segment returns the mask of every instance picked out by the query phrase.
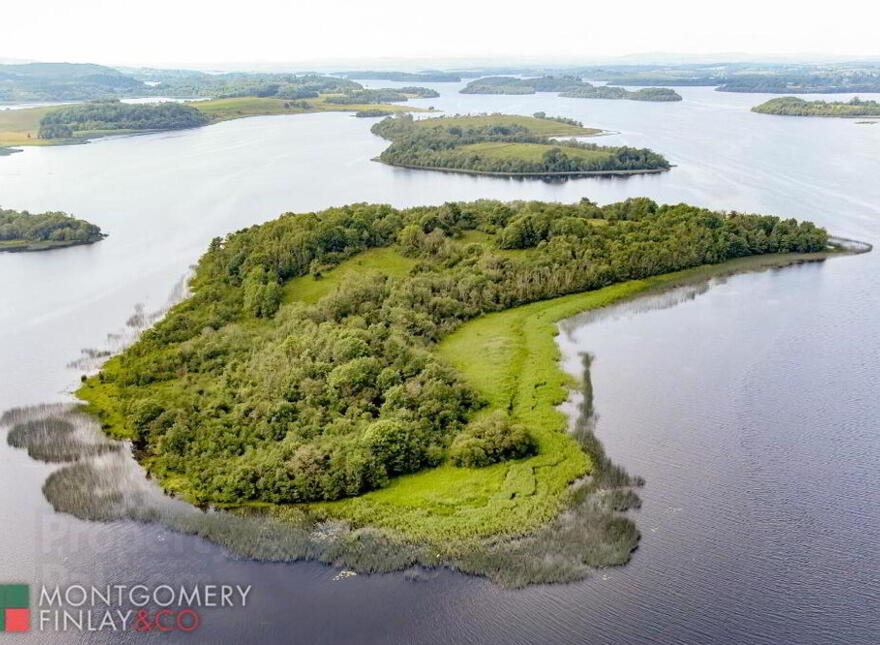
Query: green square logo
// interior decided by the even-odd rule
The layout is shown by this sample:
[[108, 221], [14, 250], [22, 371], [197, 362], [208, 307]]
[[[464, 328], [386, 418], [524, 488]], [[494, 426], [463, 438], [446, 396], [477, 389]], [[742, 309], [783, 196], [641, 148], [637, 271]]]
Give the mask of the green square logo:
[[8, 585], [0, 585], [0, 631], [7, 632], [13, 632], [28, 631], [30, 626], [30, 617], [29, 612], [30, 600], [29, 585], [23, 584], [12, 584]]

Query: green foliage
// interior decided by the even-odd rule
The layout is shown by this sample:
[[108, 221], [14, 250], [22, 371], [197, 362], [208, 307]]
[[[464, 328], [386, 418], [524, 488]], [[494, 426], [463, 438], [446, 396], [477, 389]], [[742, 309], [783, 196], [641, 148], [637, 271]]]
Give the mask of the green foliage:
[[207, 116], [194, 107], [173, 102], [153, 104], [127, 104], [114, 100], [105, 100], [55, 109], [45, 113], [40, 122], [39, 138], [44, 139], [66, 138], [78, 131], [109, 130], [142, 130], [175, 129], [195, 127], [206, 124], [209, 120]]
[[606, 85], [602, 86], [593, 86], [585, 83], [585, 86], [559, 93], [561, 97], [572, 98], [627, 100], [659, 102], [668, 102], [681, 101], [682, 97], [676, 92], [669, 88], [659, 88], [655, 87], [643, 88], [633, 91], [620, 87]]
[[40, 214], [32, 214], [27, 211], [19, 211], [0, 209], [0, 250], [11, 247], [10, 243], [46, 243], [54, 245], [64, 245], [74, 243], [87, 243], [99, 240], [104, 237], [99, 227], [82, 220], [76, 219], [63, 212], [47, 212]]
[[[718, 213], [685, 205], [661, 206], [645, 198], [600, 207], [586, 200], [578, 204], [482, 201], [398, 210], [386, 205], [357, 204], [316, 213], [290, 214], [213, 241], [196, 268], [192, 295], [83, 386], [79, 394], [99, 409], [114, 433], [132, 437], [147, 468], [193, 500], [218, 503], [322, 501], [358, 495], [435, 465], [452, 453], [461, 463], [487, 459], [517, 458], [530, 450], [519, 425], [535, 440], [541, 458], [554, 463], [568, 454], [552, 493], [584, 472], [583, 457], [574, 459], [564, 436], [546, 424], [544, 408], [515, 403], [544, 395], [539, 380], [505, 401], [491, 391], [476, 390], [432, 350], [466, 321], [521, 305], [750, 254], [822, 250], [827, 244], [826, 232], [809, 224], [771, 217]], [[511, 410], [510, 419], [473, 422], [486, 403], [492, 409]], [[469, 353], [475, 367], [492, 351], [487, 345]], [[388, 268], [363, 260], [386, 257]]]
[[846, 102], [806, 101], [796, 97], [780, 97], [768, 101], [752, 108], [752, 111], [766, 114], [796, 116], [853, 117], [880, 116], [880, 102], [869, 100], [862, 100], [856, 97]]
[[[393, 165], [439, 169], [451, 169], [506, 174], [582, 173], [665, 169], [670, 166], [663, 157], [649, 150], [626, 147], [601, 147], [595, 144], [572, 141], [564, 143], [551, 141], [546, 135], [537, 134], [521, 122], [528, 117], [513, 118], [503, 114], [484, 117], [473, 125], [462, 119], [432, 119], [415, 121], [410, 114], [387, 118], [372, 127], [372, 132], [393, 142], [380, 156], [380, 160]], [[581, 126], [564, 120], [558, 122], [573, 129]], [[489, 144], [514, 144], [523, 145], [508, 147], [485, 146]], [[549, 121], [546, 117], [542, 119], [535, 118], [525, 123]], [[535, 144], [539, 144], [539, 156], [534, 158]]]
[[630, 91], [620, 87], [596, 86], [582, 80], [577, 76], [546, 76], [522, 79], [513, 77], [499, 76], [479, 78], [471, 82], [460, 91], [466, 94], [531, 94], [537, 92], [560, 92], [561, 97], [580, 98], [624, 99], [646, 101], [681, 101], [681, 97], [673, 90], [666, 88], [646, 88], [635, 91]]
[[449, 455], [452, 464], [463, 467], [481, 467], [513, 459], [519, 459], [534, 454], [537, 449], [535, 442], [522, 424], [512, 423], [509, 417], [501, 411], [496, 411], [491, 415], [475, 422], [457, 436], [450, 446]]

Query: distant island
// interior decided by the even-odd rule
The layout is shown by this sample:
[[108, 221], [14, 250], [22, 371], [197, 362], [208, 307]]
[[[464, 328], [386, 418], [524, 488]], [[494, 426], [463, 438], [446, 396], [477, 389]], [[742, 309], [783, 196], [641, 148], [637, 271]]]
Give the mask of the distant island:
[[620, 87], [606, 85], [602, 86], [596, 86], [585, 84], [579, 88], [562, 92], [559, 96], [570, 98], [625, 100], [659, 102], [673, 102], [682, 100], [681, 96], [671, 88], [648, 87], [635, 90], [630, 90]]
[[20, 149], [5, 147], [0, 146], [0, 157], [10, 155], [21, 151]]
[[341, 75], [348, 79], [359, 80], [381, 80], [399, 82], [459, 82], [463, 79], [458, 73], [434, 71], [416, 72], [382, 71], [375, 71], [364, 70], [358, 71], [343, 72]]
[[780, 97], [768, 101], [752, 108], [753, 112], [776, 115], [793, 116], [840, 117], [852, 118], [857, 117], [869, 117], [880, 116], [880, 102], [872, 100], [862, 100], [857, 97], [845, 102], [807, 101], [797, 97]]
[[18, 211], [0, 208], [0, 252], [19, 252], [42, 251], [77, 245], [89, 244], [102, 240], [105, 236], [99, 227], [83, 220], [77, 219], [63, 212], [47, 212], [39, 214], [33, 214], [26, 211]]
[[[300, 557], [327, 557], [363, 572], [446, 565], [514, 586], [575, 580], [589, 574], [592, 567], [624, 564], [639, 541], [638, 529], [622, 511], [638, 505], [637, 480], [610, 465], [590, 431], [571, 432], [558, 404], [567, 397], [572, 380], [559, 368], [555, 321], [654, 289], [705, 276], [749, 266], [774, 266], [827, 256], [829, 238], [823, 228], [774, 217], [717, 212], [683, 204], [664, 206], [642, 197], [612, 204], [481, 201], [396, 209], [386, 204], [356, 204], [313, 213], [290, 214], [213, 240], [194, 271], [191, 296], [85, 382], [77, 393], [111, 436], [132, 440], [135, 458], [166, 489], [194, 503], [270, 515], [290, 524], [292, 547]], [[316, 539], [335, 545], [333, 549], [312, 549]], [[737, 264], [762, 254], [758, 264]]]
[[460, 92], [466, 94], [502, 94], [513, 95], [532, 94], [538, 92], [561, 92], [560, 96], [575, 98], [584, 98], [651, 101], [679, 101], [683, 99], [674, 90], [661, 88], [649, 88], [636, 91], [630, 91], [619, 87], [595, 86], [575, 76], [545, 76], [529, 78], [519, 78], [507, 76], [495, 76], [476, 79], [468, 83]]
[[573, 140], [557, 141], [552, 137], [579, 137], [596, 135], [602, 131], [587, 128], [572, 119], [546, 117], [542, 112], [532, 117], [500, 114], [458, 116], [416, 120], [409, 114], [386, 118], [372, 127], [372, 132], [393, 142], [378, 158], [384, 163], [409, 168], [516, 177], [573, 177], [606, 174], [627, 174], [664, 171], [671, 167], [664, 157], [650, 150], [625, 147], [605, 147]]

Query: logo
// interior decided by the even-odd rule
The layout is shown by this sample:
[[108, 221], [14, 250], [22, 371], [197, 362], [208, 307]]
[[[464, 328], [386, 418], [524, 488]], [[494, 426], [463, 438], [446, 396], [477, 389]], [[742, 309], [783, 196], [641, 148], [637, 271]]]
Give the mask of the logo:
[[0, 632], [25, 632], [30, 630], [30, 594], [29, 585], [23, 584], [0, 585]]

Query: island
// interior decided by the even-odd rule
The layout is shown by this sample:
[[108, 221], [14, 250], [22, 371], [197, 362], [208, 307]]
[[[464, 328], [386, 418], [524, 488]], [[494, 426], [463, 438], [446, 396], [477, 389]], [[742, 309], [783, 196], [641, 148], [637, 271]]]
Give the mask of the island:
[[91, 244], [107, 237], [98, 226], [59, 211], [34, 214], [24, 211], [18, 211], [7, 209], [0, 209], [0, 252], [21, 252], [42, 251], [77, 245]]
[[566, 118], [549, 118], [538, 112], [534, 117], [499, 114], [458, 116], [416, 120], [410, 115], [389, 117], [373, 125], [372, 132], [393, 142], [377, 159], [381, 162], [405, 168], [512, 177], [559, 178], [609, 174], [629, 174], [666, 171], [671, 167], [664, 157], [648, 149], [600, 146], [571, 139], [562, 142], [553, 137], [580, 137], [600, 134], [600, 130], [586, 128], [580, 123]]
[[683, 99], [675, 91], [667, 88], [647, 88], [636, 91], [630, 91], [620, 87], [596, 86], [582, 80], [576, 76], [546, 76], [527, 78], [519, 78], [507, 76], [495, 76], [476, 79], [468, 83], [460, 92], [466, 94], [503, 94], [510, 95], [533, 94], [537, 92], [560, 92], [560, 96], [576, 98], [652, 101], [679, 101]]
[[22, 151], [19, 149], [0, 146], [0, 157], [9, 155]]
[[596, 86], [585, 84], [583, 86], [572, 90], [568, 90], [560, 93], [560, 97], [572, 98], [626, 100], [656, 102], [672, 102], [681, 101], [682, 97], [675, 91], [670, 88], [647, 87], [636, 90], [630, 90], [620, 87], [606, 85]]
[[[355, 204], [313, 213], [291, 213], [213, 240], [193, 271], [190, 296], [82, 385], [77, 393], [111, 437], [131, 440], [136, 458], [164, 489], [195, 504], [225, 509], [228, 514], [205, 514], [204, 527], [188, 520], [174, 526], [215, 539], [250, 557], [315, 558], [363, 571], [449, 566], [512, 586], [580, 579], [597, 567], [627, 562], [640, 533], [624, 511], [638, 504], [638, 480], [611, 466], [589, 431], [568, 432], [567, 418], [556, 408], [575, 384], [561, 370], [554, 337], [558, 320], [650, 290], [713, 274], [825, 258], [830, 253], [827, 232], [809, 223], [634, 198], [614, 204], [479, 201], [397, 209], [385, 204]], [[75, 503], [77, 516], [89, 516], [88, 496], [77, 493], [89, 477], [82, 467], [59, 471], [45, 487], [56, 509]], [[245, 523], [262, 516], [287, 525], [283, 548], [262, 551], [260, 539], [237, 534]], [[95, 517], [107, 517], [108, 506], [95, 502]]]
[[797, 97], [790, 96], [772, 99], [752, 108], [753, 112], [765, 114], [789, 116], [840, 117], [850, 118], [859, 117], [873, 117], [880, 116], [880, 102], [872, 100], [863, 100], [856, 97], [847, 102], [837, 101], [828, 102], [819, 100], [815, 101], [807, 101]]

